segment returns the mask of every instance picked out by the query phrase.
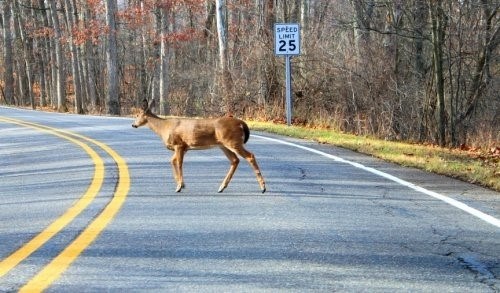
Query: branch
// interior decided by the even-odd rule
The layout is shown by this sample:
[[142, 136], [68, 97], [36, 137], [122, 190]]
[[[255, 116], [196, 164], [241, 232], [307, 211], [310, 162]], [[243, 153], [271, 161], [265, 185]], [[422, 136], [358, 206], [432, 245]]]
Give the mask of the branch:
[[24, 8], [37, 11], [45, 11], [50, 9], [48, 8], [43, 8], [31, 6], [21, 3], [23, 2], [18, 2], [20, 3], [18, 4]]
[[[400, 37], [411, 39], [422, 39], [430, 42], [430, 38], [426, 37], [422, 35], [422, 36], [415, 34], [411, 33], [413, 32], [409, 30], [402, 30], [402, 29], [394, 31], [382, 30], [376, 28], [370, 27], [368, 27], [364, 30], [371, 31], [376, 32], [376, 33], [384, 35], [396, 35]], [[409, 34], [400, 33], [402, 32], [406, 32]]]
[[430, 42], [430, 38], [426, 37], [422, 35], [415, 34], [414, 31], [413, 31], [406, 29], [401, 29], [393, 31], [385, 30], [381, 30], [373, 27], [367, 26], [369, 27], [361, 27], [354, 24], [356, 22], [352, 21], [350, 22], [348, 21], [339, 21], [338, 24], [333, 26], [343, 27], [347, 27], [352, 28], [357, 30], [372, 31], [379, 34], [384, 35], [396, 35], [400, 37], [411, 39], [422, 39]]

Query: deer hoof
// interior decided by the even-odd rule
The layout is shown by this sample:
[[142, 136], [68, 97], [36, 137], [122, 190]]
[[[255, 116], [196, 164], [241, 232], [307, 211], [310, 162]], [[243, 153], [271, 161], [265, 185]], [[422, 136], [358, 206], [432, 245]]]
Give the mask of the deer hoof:
[[182, 184], [177, 184], [177, 189], [176, 187], [175, 192], [181, 192], [181, 190], [185, 187], [186, 187], [184, 184], [184, 182], [180, 183]]
[[218, 192], [218, 193], [222, 193], [224, 191], [225, 187], [224, 186], [220, 186]]
[[262, 194], [264, 194], [266, 192], [266, 188], [264, 187], [262, 190]]

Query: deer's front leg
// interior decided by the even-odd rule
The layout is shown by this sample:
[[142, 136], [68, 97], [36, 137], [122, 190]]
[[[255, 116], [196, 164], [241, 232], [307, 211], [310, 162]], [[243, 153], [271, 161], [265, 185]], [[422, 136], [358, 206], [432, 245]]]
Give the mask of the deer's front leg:
[[177, 185], [176, 190], [176, 192], [180, 192], [180, 191], [182, 188], [182, 186], [179, 187], [179, 177], [177, 158], [175, 152], [171, 159], [171, 162], [173, 174], [175, 181]]
[[182, 168], [183, 164], [183, 160], [186, 150], [186, 148], [182, 146], [176, 146], [174, 149], [174, 155], [172, 159], [172, 166], [174, 170], [177, 184], [176, 191], [177, 192], [179, 192], [185, 187], [183, 179], [183, 170]]

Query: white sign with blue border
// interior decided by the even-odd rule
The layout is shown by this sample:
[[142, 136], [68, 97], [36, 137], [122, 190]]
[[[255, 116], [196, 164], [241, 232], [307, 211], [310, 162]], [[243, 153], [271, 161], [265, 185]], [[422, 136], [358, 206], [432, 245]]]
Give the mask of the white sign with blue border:
[[300, 27], [298, 23], [275, 23], [274, 27], [275, 37], [275, 55], [300, 55]]

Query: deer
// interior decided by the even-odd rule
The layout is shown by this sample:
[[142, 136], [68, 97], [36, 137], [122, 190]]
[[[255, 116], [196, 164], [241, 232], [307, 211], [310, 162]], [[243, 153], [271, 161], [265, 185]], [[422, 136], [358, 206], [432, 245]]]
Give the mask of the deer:
[[245, 159], [250, 165], [255, 173], [259, 185], [262, 193], [265, 193], [266, 187], [265, 182], [253, 153], [245, 149], [244, 144], [248, 141], [250, 134], [248, 125], [243, 121], [239, 119], [231, 117], [211, 118], [162, 118], [152, 113], [151, 109], [154, 105], [154, 100], [149, 101], [145, 98], [132, 126], [134, 128], [138, 128], [145, 125], [160, 137], [167, 149], [174, 151], [171, 161], [173, 176], [177, 185], [175, 191], [180, 192], [185, 186], [183, 178], [183, 162], [185, 154], [189, 150], [199, 150], [211, 148], [218, 146], [226, 156], [230, 162], [230, 167], [228, 172], [217, 191], [220, 193], [226, 189], [236, 170], [240, 161], [238, 155]]

